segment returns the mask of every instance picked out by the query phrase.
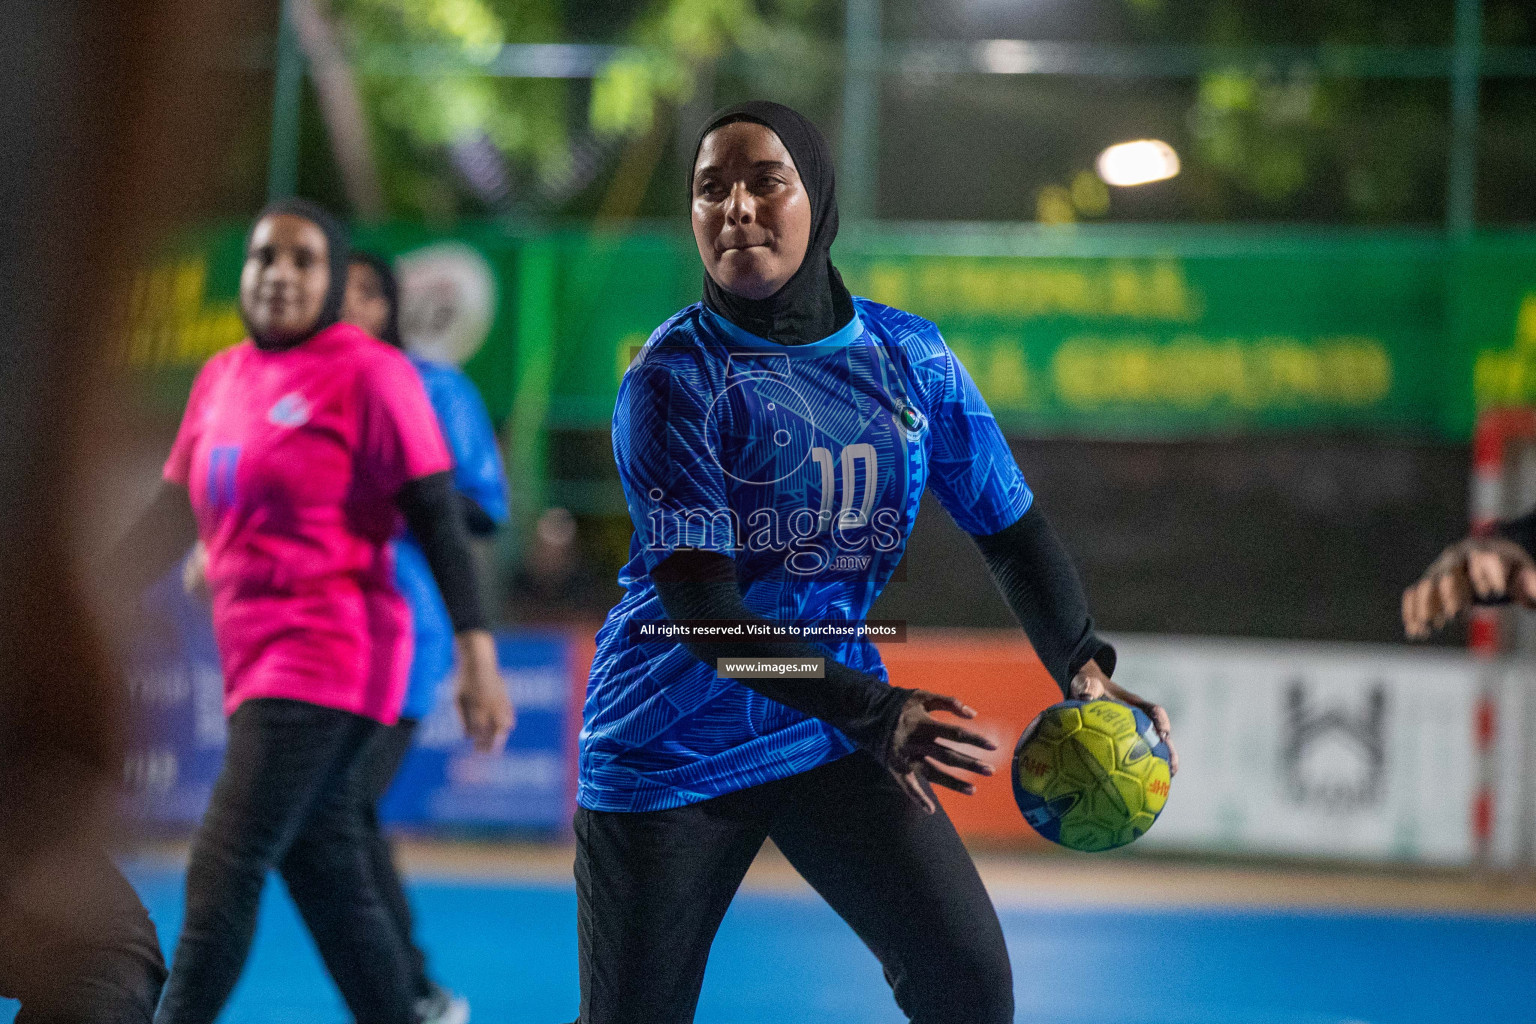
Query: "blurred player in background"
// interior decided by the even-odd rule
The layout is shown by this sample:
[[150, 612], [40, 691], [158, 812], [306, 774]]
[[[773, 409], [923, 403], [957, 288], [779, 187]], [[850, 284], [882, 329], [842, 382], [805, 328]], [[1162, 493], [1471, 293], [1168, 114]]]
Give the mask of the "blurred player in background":
[[391, 543], [402, 516], [420, 542], [453, 620], [460, 654], [459, 700], [467, 731], [481, 750], [497, 747], [512, 726], [511, 706], [501, 682], [450, 473], [452, 463], [419, 377], [401, 353], [339, 320], [350, 254], [346, 232], [326, 211], [299, 199], [270, 205], [251, 228], [240, 284], [240, 304], [251, 338], [211, 358], [195, 383], [155, 501], [121, 545], [119, 559], [126, 581], [139, 586], [161, 574], [197, 539], [203, 540], [230, 718], [226, 760], [193, 847], [188, 869], [186, 917], [157, 1019], [165, 1024], [211, 1024], [225, 1004], [249, 952], [266, 871], [277, 867], [358, 1024], [418, 1024], [409, 959], [365, 853], [358, 766], [374, 741], [400, 715], [410, 664], [409, 611], [394, 583]]
[[1465, 612], [1472, 604], [1513, 602], [1536, 608], [1536, 517], [1535, 510], [1518, 519], [1498, 525], [1490, 536], [1469, 536], [1447, 547], [1418, 581], [1405, 590], [1402, 599], [1402, 618], [1408, 638], [1425, 639]]
[[[396, 585], [410, 606], [414, 646], [409, 681], [398, 723], [380, 733], [364, 755], [359, 767], [366, 845], [380, 892], [408, 954], [419, 1016], [425, 1023], [464, 1024], [469, 1018], [468, 1002], [433, 981], [427, 972], [425, 954], [415, 942], [411, 910], [389, 843], [379, 822], [378, 805], [397, 776], [421, 719], [433, 709], [441, 685], [450, 679], [454, 669], [453, 625], [420, 543], [408, 530], [395, 548]], [[453, 479], [467, 532], [477, 538], [490, 537], [509, 516], [507, 485], [493, 426], [475, 385], [457, 368], [410, 355], [411, 363], [419, 373], [453, 459]], [[402, 350], [399, 282], [390, 263], [378, 255], [354, 249], [350, 259], [341, 319]], [[190, 593], [206, 595], [206, 547], [200, 540], [185, 564], [184, 583]]]
[[[418, 1009], [423, 1021], [462, 1024], [469, 1019], [467, 1000], [452, 995], [428, 976], [425, 955], [414, 941], [411, 910], [377, 813], [378, 804], [397, 775], [418, 724], [434, 707], [440, 687], [454, 672], [453, 625], [419, 541], [409, 531], [396, 544], [396, 584], [411, 608], [414, 643], [409, 682], [399, 723], [382, 733], [364, 755], [361, 767], [367, 845], [380, 892], [408, 953]], [[466, 529], [472, 537], [490, 537], [509, 516], [507, 484], [493, 426], [475, 384], [456, 367], [409, 356], [421, 378], [453, 460], [453, 482]], [[374, 254], [353, 252], [342, 318], [397, 348], [403, 348], [399, 325], [400, 296], [397, 279], [389, 262]]]
[[[992, 774], [990, 766], [951, 744], [995, 749], [986, 737], [932, 714], [976, 715], [956, 698], [890, 685], [876, 649], [865, 637], [828, 643], [645, 639], [637, 630], [647, 621], [862, 622], [899, 561], [923, 491], [930, 485], [954, 520], [976, 539], [997, 582], [1062, 691], [1083, 698], [1107, 696], [1143, 707], [1166, 738], [1167, 714], [1111, 682], [1115, 650], [1096, 635], [1075, 568], [1036, 505], [993, 417], [969, 376], [928, 320], [850, 296], [829, 257], [838, 221], [830, 150], [817, 128], [787, 106], [753, 101], [717, 113], [699, 137], [689, 183], [693, 230], [705, 269], [704, 298], [658, 328], [624, 375], [614, 416], [613, 445], [636, 534], [620, 582], [626, 592], [598, 634], [580, 741], [576, 864], [582, 1024], [692, 1021], [713, 936], [747, 869], [768, 836], [879, 958], [901, 1010], [922, 1024], [1001, 1024], [1014, 1020], [1011, 967], [995, 910], [954, 827], [933, 798], [929, 782], [970, 794], [973, 784], [950, 769]], [[717, 658], [825, 658], [824, 678], [720, 678]]]

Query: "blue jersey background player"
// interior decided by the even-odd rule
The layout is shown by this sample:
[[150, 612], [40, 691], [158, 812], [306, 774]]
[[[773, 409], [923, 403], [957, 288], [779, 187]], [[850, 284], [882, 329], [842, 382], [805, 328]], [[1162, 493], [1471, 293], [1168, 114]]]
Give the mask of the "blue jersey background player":
[[[469, 1018], [468, 1003], [430, 979], [424, 955], [414, 938], [411, 912], [389, 844], [378, 821], [377, 806], [395, 777], [407, 753], [417, 724], [432, 708], [454, 669], [454, 635], [448, 611], [418, 541], [408, 532], [396, 544], [396, 583], [412, 609], [414, 646], [408, 687], [398, 724], [382, 733], [360, 764], [359, 777], [367, 807], [365, 844], [381, 894], [410, 955], [419, 1021], [441, 1024], [464, 1024]], [[508, 488], [494, 430], [477, 388], [458, 368], [412, 357], [453, 458], [452, 477], [470, 535], [486, 537], [508, 520]], [[343, 316], [385, 341], [400, 347], [398, 286], [390, 264], [373, 254], [353, 252]]]
[[[1043, 662], [1067, 693], [1127, 700], [1145, 707], [1166, 735], [1166, 714], [1113, 684], [1114, 650], [1096, 635], [1075, 570], [1042, 515], [974, 382], [928, 320], [848, 295], [829, 256], [838, 221], [829, 148], [812, 123], [778, 103], [753, 102], [722, 110], [701, 132], [689, 181], [692, 227], [705, 270], [703, 299], [659, 327], [624, 375], [614, 419], [614, 452], [636, 536], [620, 580], [625, 593], [600, 630], [584, 711], [575, 824], [582, 1024], [692, 1020], [713, 935], [750, 863], [768, 837], [879, 958], [901, 1010], [923, 1024], [1001, 1024], [1014, 1018], [1011, 968], [996, 914], [955, 829], [931, 795], [930, 782], [972, 793], [966, 772], [992, 773], [975, 755], [992, 741], [933, 712], [969, 718], [976, 713], [953, 697], [890, 685], [875, 647], [862, 637], [796, 633], [786, 627], [840, 629], [864, 619], [901, 558], [924, 490], [930, 486], [952, 518], [972, 535]], [[721, 678], [717, 659], [820, 661], [821, 672], [791, 677], [763, 664], [762, 675]], [[655, 630], [702, 620], [743, 632], [668, 639]], [[745, 638], [777, 626], [787, 631], [770, 643]]]
[[[461, 370], [413, 356], [409, 358], [420, 374], [454, 459], [453, 482], [463, 501], [466, 524], [472, 536], [488, 536], [507, 521], [509, 514], [507, 481], [494, 430], [477, 388]], [[435, 706], [438, 689], [453, 670], [453, 633], [444, 601], [431, 575], [426, 558], [415, 538], [408, 531], [396, 544], [396, 583], [410, 603], [413, 616], [415, 644], [409, 685], [401, 713], [404, 718], [421, 719]]]

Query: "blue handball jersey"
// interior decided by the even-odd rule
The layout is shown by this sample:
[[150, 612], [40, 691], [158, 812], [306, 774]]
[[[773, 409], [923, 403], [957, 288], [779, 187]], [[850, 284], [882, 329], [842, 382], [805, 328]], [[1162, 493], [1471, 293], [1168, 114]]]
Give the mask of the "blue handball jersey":
[[[474, 500], [496, 524], [506, 523], [508, 516], [507, 484], [493, 426], [478, 391], [466, 375], [454, 367], [412, 357], [411, 361], [420, 375], [454, 461], [452, 475], [456, 490]], [[396, 581], [411, 608], [415, 648], [401, 717], [420, 719], [433, 707], [438, 686], [454, 668], [453, 631], [447, 610], [417, 539], [407, 532], [396, 545]]]
[[[666, 619], [649, 573], [678, 547], [711, 550], [733, 557], [749, 609], [781, 622], [862, 622], [901, 558], [925, 487], [930, 486], [958, 526], [975, 535], [995, 533], [1017, 521], [1031, 505], [1031, 493], [985, 401], [932, 322], [864, 299], [855, 299], [856, 317], [839, 332], [811, 345], [784, 346], [748, 333], [696, 303], [661, 325], [633, 361], [621, 383], [613, 424], [614, 451], [635, 534], [619, 582], [625, 592], [598, 633], [579, 744], [578, 803], [593, 810], [642, 811], [675, 807], [810, 770], [854, 749], [838, 730], [723, 678], [674, 642], [641, 638], [638, 624]], [[857, 638], [823, 644], [830, 658], [888, 680], [874, 644]]]

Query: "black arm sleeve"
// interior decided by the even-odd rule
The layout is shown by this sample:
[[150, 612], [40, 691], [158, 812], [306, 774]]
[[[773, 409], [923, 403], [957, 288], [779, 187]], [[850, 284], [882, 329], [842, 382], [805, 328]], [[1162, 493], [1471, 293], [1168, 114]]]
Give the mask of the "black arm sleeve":
[[173, 567], [188, 551], [197, 540], [197, 525], [186, 487], [163, 481], [153, 500], [110, 554], [110, 578], [124, 595], [138, 595]]
[[[878, 678], [837, 663], [823, 646], [802, 642], [704, 638], [681, 641], [691, 655], [713, 668], [718, 658], [825, 658], [825, 679], [740, 679], [736, 681], [782, 704], [832, 724], [857, 745], [883, 759], [910, 689], [890, 686]], [[721, 553], [688, 549], [675, 552], [654, 569], [651, 576], [669, 620], [725, 620], [763, 623], [770, 621], [749, 609], [743, 601], [733, 560]]]
[[455, 632], [487, 628], [488, 618], [483, 607], [462, 513], [449, 473], [445, 471], [409, 481], [400, 491], [396, 500], [412, 533], [419, 542], [442, 596]]
[[484, 538], [493, 535], [499, 526], [476, 500], [460, 492], [455, 492], [462, 519], [469, 536], [476, 538]]
[[1066, 695], [1069, 691], [1070, 681], [1090, 658], [1109, 676], [1114, 671], [1116, 655], [1113, 647], [1096, 635], [1081, 581], [1069, 556], [1037, 503], [1012, 525], [995, 534], [974, 537], [992, 575], [1010, 607], [1024, 629], [1040, 659]]

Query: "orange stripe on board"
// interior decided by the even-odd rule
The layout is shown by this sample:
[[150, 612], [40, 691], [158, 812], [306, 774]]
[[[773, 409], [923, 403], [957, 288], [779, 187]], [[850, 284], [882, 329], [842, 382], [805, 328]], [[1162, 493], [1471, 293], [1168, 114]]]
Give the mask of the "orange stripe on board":
[[962, 836], [996, 843], [1048, 845], [1026, 825], [1015, 803], [1009, 774], [1014, 745], [1025, 727], [1042, 709], [1062, 700], [1061, 693], [1021, 633], [1001, 630], [912, 630], [905, 644], [880, 644], [880, 651], [894, 685], [924, 689], [956, 696], [978, 711], [976, 729], [995, 741], [1000, 749], [990, 757], [998, 773], [976, 779], [976, 793], [969, 797], [935, 786], [941, 802]]
[[[1013, 799], [1009, 773], [1014, 745], [1026, 725], [1044, 708], [1061, 700], [1061, 693], [1020, 632], [1005, 630], [928, 630], [909, 630], [907, 642], [880, 644], [879, 648], [893, 684], [956, 696], [979, 712], [975, 725], [998, 744], [999, 750], [991, 756], [998, 774], [976, 778], [977, 792], [968, 797], [936, 786], [940, 800], [962, 836], [982, 841], [1047, 845], [1025, 823]], [[573, 713], [570, 733], [573, 758], [590, 664], [595, 651], [592, 630], [573, 628], [570, 662]]]

